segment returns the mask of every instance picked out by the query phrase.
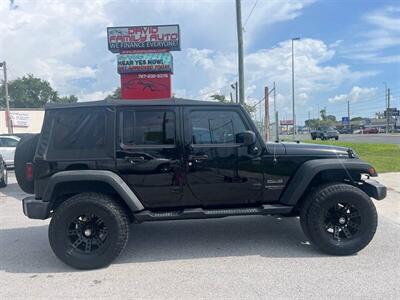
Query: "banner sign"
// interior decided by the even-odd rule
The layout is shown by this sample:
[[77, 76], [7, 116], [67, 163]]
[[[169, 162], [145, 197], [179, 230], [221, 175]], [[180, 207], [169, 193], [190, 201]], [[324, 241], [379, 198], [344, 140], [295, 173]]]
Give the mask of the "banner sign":
[[173, 62], [172, 55], [168, 52], [163, 52], [159, 53], [146, 53], [126, 54], [118, 55], [118, 74], [138, 73], [142, 73], [144, 72], [149, 73], [153, 72], [164, 73], [162, 72], [173, 73]]
[[294, 124], [293, 120], [281, 120], [280, 123], [280, 125], [285, 126], [289, 125], [293, 125]]
[[169, 73], [153, 74], [121, 74], [121, 98], [129, 100], [130, 99], [144, 100], [149, 99], [168, 99], [172, 97], [171, 90], [171, 76]]
[[[11, 111], [9, 115], [11, 120], [12, 127], [21, 127], [25, 128], [29, 127], [30, 120], [29, 115], [28, 113], [27, 113]], [[6, 112], [5, 111], [6, 120], [8, 120]], [[8, 127], [8, 123], [7, 121], [7, 125]]]
[[171, 51], [176, 51], [180, 50], [180, 36], [179, 25], [156, 25], [152, 26], [138, 26], [116, 27], [108, 27], [107, 29], [108, 49], [114, 53], [119, 53], [123, 51], [130, 50], [164, 49]]
[[392, 117], [396, 116], [400, 116], [400, 111], [396, 108], [387, 108], [384, 112], [384, 116], [386, 117], [390, 115]]

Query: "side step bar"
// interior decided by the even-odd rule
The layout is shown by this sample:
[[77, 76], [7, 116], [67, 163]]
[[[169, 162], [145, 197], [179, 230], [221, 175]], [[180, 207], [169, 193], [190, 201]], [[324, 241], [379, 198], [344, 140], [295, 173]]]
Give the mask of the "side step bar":
[[228, 217], [229, 216], [252, 215], [284, 214], [287, 214], [291, 212], [293, 208], [292, 206], [288, 206], [277, 204], [266, 204], [258, 207], [242, 208], [211, 209], [193, 208], [174, 211], [160, 211], [156, 212], [147, 210], [133, 214], [138, 222], [153, 221], [168, 220], [191, 219], [216, 218]]

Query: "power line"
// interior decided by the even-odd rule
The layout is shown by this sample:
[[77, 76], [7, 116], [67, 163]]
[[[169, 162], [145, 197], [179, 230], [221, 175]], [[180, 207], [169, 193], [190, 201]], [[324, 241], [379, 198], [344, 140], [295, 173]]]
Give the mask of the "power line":
[[249, 14], [244, 23], [243, 28], [243, 32], [245, 28], [247, 24], [247, 23], [249, 20], [249, 19], [253, 12], [257, 4], [258, 0], [256, 0]]

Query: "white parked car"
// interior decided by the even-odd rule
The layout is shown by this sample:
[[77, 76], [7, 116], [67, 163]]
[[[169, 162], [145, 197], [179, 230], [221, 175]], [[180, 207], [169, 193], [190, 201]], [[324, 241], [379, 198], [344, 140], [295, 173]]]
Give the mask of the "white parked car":
[[3, 136], [0, 136], [0, 153], [8, 169], [9, 168], [13, 168], [14, 166], [14, 158], [16, 147], [20, 139], [19, 137], [11, 135], [7, 135]]

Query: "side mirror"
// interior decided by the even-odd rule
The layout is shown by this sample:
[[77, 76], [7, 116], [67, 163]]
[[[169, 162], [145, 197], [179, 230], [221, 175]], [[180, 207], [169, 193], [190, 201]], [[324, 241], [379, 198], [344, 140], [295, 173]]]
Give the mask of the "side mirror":
[[254, 132], [252, 131], [245, 131], [243, 132], [237, 133], [235, 137], [236, 139], [236, 143], [239, 144], [246, 146], [250, 146], [255, 144], [256, 142], [256, 136]]

